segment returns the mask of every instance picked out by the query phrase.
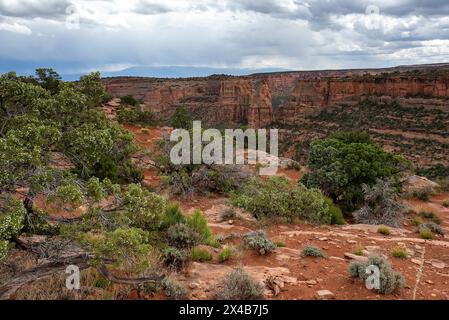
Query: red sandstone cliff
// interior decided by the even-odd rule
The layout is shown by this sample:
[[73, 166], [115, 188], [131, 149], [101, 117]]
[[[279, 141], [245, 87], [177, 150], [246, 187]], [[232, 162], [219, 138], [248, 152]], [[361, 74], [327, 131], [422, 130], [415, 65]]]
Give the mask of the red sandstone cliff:
[[417, 96], [439, 98], [449, 97], [449, 76], [448, 65], [435, 65], [433, 66], [415, 66], [384, 69], [294, 72], [259, 74], [244, 77], [214, 76], [203, 78], [174, 79], [136, 78], [116, 78], [104, 79], [105, 88], [115, 97], [130, 95], [143, 101], [142, 107], [153, 112], [163, 118], [168, 118], [173, 114], [177, 107], [182, 105], [191, 111], [198, 118], [209, 124], [235, 126], [246, 123], [255, 128], [267, 126], [274, 120], [280, 123], [293, 123], [297, 119], [339, 103], [352, 104], [369, 95], [381, 95], [395, 97]]

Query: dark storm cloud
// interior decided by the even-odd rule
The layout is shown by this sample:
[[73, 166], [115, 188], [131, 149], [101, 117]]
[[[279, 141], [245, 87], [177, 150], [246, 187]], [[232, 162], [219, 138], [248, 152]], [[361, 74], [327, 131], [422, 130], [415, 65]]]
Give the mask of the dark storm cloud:
[[71, 4], [71, 2], [67, 0], [17, 0], [13, 1], [5, 0], [0, 0], [0, 16], [8, 17], [29, 18], [56, 18], [60, 17], [65, 14], [66, 10]]
[[143, 0], [139, 0], [134, 6], [131, 10], [136, 13], [140, 14], [151, 15], [161, 14], [171, 12], [175, 10], [169, 6], [169, 1], [166, 2], [156, 3]]

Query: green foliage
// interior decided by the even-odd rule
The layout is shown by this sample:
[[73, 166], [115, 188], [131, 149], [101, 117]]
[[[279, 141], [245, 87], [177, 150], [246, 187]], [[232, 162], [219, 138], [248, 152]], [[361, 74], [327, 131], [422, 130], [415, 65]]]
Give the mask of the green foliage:
[[[111, 171], [108, 177], [113, 180], [126, 179], [131, 154], [137, 150], [134, 144], [132, 135], [126, 132], [118, 125], [108, 120], [102, 111], [96, 108], [104, 92], [99, 74], [95, 74], [82, 77], [78, 83], [66, 83], [56, 79], [51, 70], [44, 69], [38, 70], [39, 80], [29, 81], [13, 75], [0, 76], [0, 154], [0, 189], [5, 190], [13, 190], [16, 185], [27, 185], [37, 171], [48, 168], [50, 152], [61, 152], [76, 166], [77, 171], [84, 179], [95, 175], [101, 179], [107, 177], [101, 175], [102, 171]], [[57, 88], [51, 83], [58, 83], [57, 90], [51, 88]], [[107, 163], [108, 170], [104, 167]]]
[[421, 228], [419, 232], [419, 233], [421, 237], [422, 238], [428, 240], [432, 240], [433, 238], [433, 236], [432, 231], [426, 228]]
[[343, 214], [340, 208], [335, 205], [332, 200], [332, 199], [326, 197], [325, 200], [325, 202], [329, 208], [329, 210], [331, 217], [331, 225], [344, 225], [345, 223], [344, 215]]
[[310, 171], [301, 180], [306, 186], [319, 188], [328, 196], [335, 200], [340, 199], [349, 207], [359, 207], [363, 200], [362, 187], [363, 184], [372, 185], [376, 182], [376, 179], [389, 177], [397, 174], [406, 168], [406, 163], [404, 159], [400, 157], [386, 152], [380, 147], [368, 140], [363, 136], [356, 138], [353, 133], [349, 135], [338, 136], [320, 140], [312, 141], [308, 165]]
[[165, 292], [166, 296], [172, 299], [179, 300], [187, 299], [188, 290], [180, 283], [174, 279], [169, 277], [167, 277], [162, 281], [162, 285], [164, 289], [164, 294]]
[[436, 234], [440, 235], [444, 235], [445, 233], [441, 226], [433, 222], [429, 222], [431, 223], [424, 223], [420, 225], [419, 225], [417, 230], [419, 233], [423, 230], [428, 230]]
[[228, 208], [222, 213], [221, 218], [223, 221], [228, 220], [235, 219], [237, 215], [236, 210], [235, 212], [234, 208]]
[[204, 216], [200, 210], [196, 209], [192, 215], [186, 218], [186, 223], [190, 228], [201, 236], [201, 242], [207, 244], [214, 246], [214, 237], [212, 232], [208, 225], [207, 220]]
[[116, 265], [123, 265], [133, 269], [140, 270], [148, 266], [147, 256], [150, 252], [152, 247], [149, 243], [149, 233], [137, 228], [118, 228], [113, 231], [99, 234], [91, 233], [83, 234], [81, 242], [90, 247], [96, 255], [96, 259], [111, 259], [116, 261]]
[[382, 226], [378, 228], [377, 231], [379, 234], [386, 235], [390, 235], [391, 233], [390, 229], [389, 228], [385, 226]]
[[202, 262], [207, 262], [212, 260], [213, 258], [212, 254], [208, 251], [204, 249], [197, 248], [193, 248], [191, 254], [192, 259], [193, 261]]
[[418, 226], [424, 223], [424, 221], [419, 217], [414, 217], [412, 221], [413, 225]]
[[220, 263], [222, 263], [228, 261], [233, 255], [233, 251], [230, 247], [226, 247], [222, 250], [221, 250], [218, 256], [218, 259]]
[[445, 208], [449, 208], [449, 199], [445, 200], [444, 200], [442, 204]]
[[3, 202], [5, 203], [0, 202], [0, 261], [6, 257], [8, 252], [9, 246], [9, 240], [19, 235], [24, 226], [24, 219], [26, 214], [26, 210], [21, 202], [13, 198], [7, 197]]
[[277, 241], [275, 242], [274, 242], [276, 246], [276, 247], [280, 248], [287, 247], [287, 244], [285, 242], [281, 241]]
[[[318, 189], [309, 189], [300, 184], [293, 186], [285, 177], [272, 177], [264, 181], [257, 178], [251, 179], [249, 183], [243, 188], [242, 192], [232, 194], [231, 199], [234, 206], [241, 207], [250, 212], [257, 218], [283, 218], [291, 222], [297, 219], [302, 219], [308, 222], [319, 224], [331, 224], [336, 211]], [[335, 216], [335, 220], [339, 219]]]
[[148, 125], [151, 126], [155, 125], [157, 123], [154, 116], [152, 112], [148, 111], [143, 111], [136, 109], [128, 109], [122, 108], [117, 111], [117, 121], [120, 123]]
[[364, 184], [362, 187], [364, 195], [364, 206], [360, 209], [354, 212], [353, 215], [357, 223], [380, 225], [387, 225], [393, 227], [400, 227], [404, 216], [408, 209], [402, 203], [398, 201], [397, 191], [392, 186], [390, 180], [378, 180], [373, 186], [371, 186]]
[[0, 261], [1, 261], [6, 258], [9, 250], [9, 242], [5, 240], [0, 240]]
[[167, 247], [169, 248], [165, 248], [162, 250], [163, 260], [164, 264], [168, 267], [174, 270], [179, 271], [185, 268], [189, 263], [191, 258], [186, 251], [182, 250], [180, 250], [177, 248], [171, 247]]
[[193, 124], [193, 120], [186, 109], [183, 107], [178, 107], [175, 112], [174, 116], [172, 117], [171, 126], [176, 129], [184, 129], [188, 130], [192, 128]]
[[96, 202], [100, 202], [102, 200], [106, 197], [106, 193], [103, 185], [100, 181], [100, 179], [96, 177], [92, 177], [87, 183], [87, 188], [89, 197]]
[[0, 206], [0, 240], [9, 240], [14, 237], [18, 236], [24, 225], [24, 219], [26, 212], [22, 202], [19, 201], [12, 198], [5, 199], [5, 204]]
[[241, 269], [238, 269], [234, 271], [224, 280], [216, 294], [218, 300], [259, 300], [263, 299], [263, 286], [259, 283], [250, 278], [248, 274]]
[[422, 188], [413, 192], [413, 197], [425, 202], [429, 201], [432, 194], [433, 194], [433, 190], [432, 187], [424, 187], [426, 188]]
[[402, 247], [397, 247], [393, 249], [391, 253], [393, 257], [401, 259], [407, 259], [408, 255], [406, 249]]
[[36, 76], [35, 78], [38, 84], [48, 91], [52, 94], [54, 94], [58, 93], [62, 82], [60, 76], [57, 72], [50, 68], [40, 68], [35, 71]]
[[202, 242], [202, 236], [198, 232], [187, 225], [178, 223], [170, 227], [167, 231], [167, 240], [170, 245], [179, 248], [190, 248], [195, 246]]
[[437, 180], [435, 179], [449, 177], [449, 166], [445, 166], [441, 164], [437, 164], [437, 165], [430, 167], [417, 169], [417, 175], [426, 177], [432, 180]]
[[354, 251], [353, 253], [358, 256], [362, 256], [364, 255], [363, 253], [364, 247], [360, 246], [358, 246]]
[[139, 105], [139, 101], [132, 96], [131, 95], [127, 95], [120, 98], [121, 102], [127, 105], [137, 107]]
[[391, 294], [403, 288], [405, 284], [405, 279], [401, 273], [397, 272], [392, 269], [390, 264], [384, 257], [373, 256], [369, 257], [367, 262], [352, 262], [349, 267], [349, 272], [352, 278], [360, 278], [364, 283], [371, 274], [367, 273], [366, 270], [368, 266], [378, 266], [380, 273], [380, 288], [376, 292], [387, 295]]
[[84, 195], [81, 189], [78, 185], [74, 184], [65, 184], [67, 185], [62, 185], [56, 188], [54, 199], [62, 205], [63, 204], [68, 204], [72, 206], [73, 208], [77, 208], [82, 205], [82, 204], [84, 200]]
[[441, 224], [442, 222], [441, 218], [437, 216], [434, 212], [430, 211], [421, 211], [420, 214], [421, 217], [432, 222], [436, 224]]
[[265, 233], [263, 230], [260, 230], [256, 231], [245, 234], [243, 239], [246, 246], [247, 246], [252, 249], [257, 251], [260, 255], [263, 255], [268, 254], [272, 252], [276, 249], [276, 245], [270, 240], [267, 238]]
[[186, 219], [181, 210], [179, 205], [175, 204], [169, 203], [166, 208], [165, 213], [162, 219], [161, 229], [165, 230], [174, 225], [178, 224], [182, 224], [186, 222]]
[[302, 250], [301, 255], [301, 257], [314, 257], [325, 258], [325, 254], [317, 247], [313, 246], [307, 246]]
[[99, 72], [94, 72], [84, 76], [82, 76], [77, 84], [78, 90], [82, 93], [87, 97], [87, 102], [88, 106], [93, 107], [99, 107], [104, 100], [107, 95], [102, 84], [101, 80], [101, 76]]
[[101, 276], [95, 280], [94, 286], [97, 288], [106, 289], [110, 287], [111, 286], [111, 282], [107, 279]]
[[133, 226], [146, 230], [156, 230], [160, 228], [162, 218], [165, 212], [167, 204], [166, 200], [160, 196], [143, 188], [138, 184], [131, 184], [126, 187], [123, 195], [124, 207], [126, 214], [131, 221]]

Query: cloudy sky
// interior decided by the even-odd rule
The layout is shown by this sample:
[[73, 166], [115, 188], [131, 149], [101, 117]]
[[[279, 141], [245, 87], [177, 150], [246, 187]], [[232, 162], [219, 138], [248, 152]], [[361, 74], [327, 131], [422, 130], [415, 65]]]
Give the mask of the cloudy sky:
[[0, 72], [15, 70], [26, 73], [39, 66], [52, 66], [63, 74], [78, 74], [97, 69], [105, 73], [124, 72], [130, 68], [147, 72], [155, 67], [188, 67], [192, 69], [225, 68], [230, 70], [285, 69], [303, 70], [392, 66], [404, 64], [449, 62], [449, 0], [258, 0], [115, 0], [105, 1], [83, 0], [0, 0]]

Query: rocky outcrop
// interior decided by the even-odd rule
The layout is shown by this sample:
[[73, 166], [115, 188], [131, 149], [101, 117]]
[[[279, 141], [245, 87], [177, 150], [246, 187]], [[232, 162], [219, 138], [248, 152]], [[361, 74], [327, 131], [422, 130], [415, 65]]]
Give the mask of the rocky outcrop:
[[256, 84], [255, 92], [252, 103], [249, 108], [248, 113], [248, 125], [252, 128], [262, 128], [267, 126], [271, 124], [273, 119], [272, 108], [272, 97], [271, 93], [270, 88], [267, 81], [262, 81]]

